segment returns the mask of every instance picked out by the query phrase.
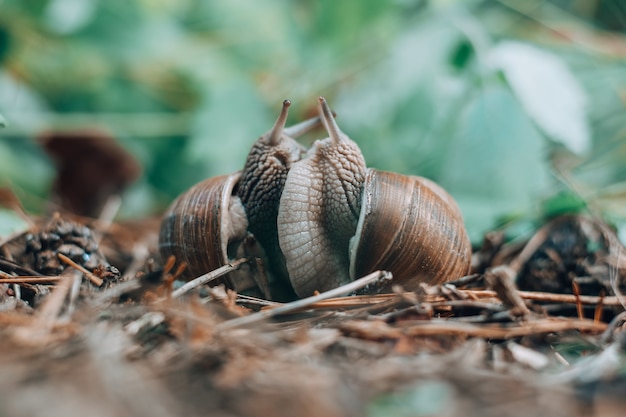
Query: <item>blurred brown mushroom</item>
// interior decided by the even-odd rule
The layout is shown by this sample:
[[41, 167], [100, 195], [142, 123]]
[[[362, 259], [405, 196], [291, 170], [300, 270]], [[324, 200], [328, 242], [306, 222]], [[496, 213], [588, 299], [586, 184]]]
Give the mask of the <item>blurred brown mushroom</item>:
[[140, 176], [141, 168], [137, 160], [124, 149], [109, 133], [93, 128], [45, 132], [36, 139], [56, 163], [58, 172], [52, 186], [52, 193], [51, 200], [60, 206], [55, 208], [82, 216], [98, 217], [110, 197], [121, 194], [123, 190]]

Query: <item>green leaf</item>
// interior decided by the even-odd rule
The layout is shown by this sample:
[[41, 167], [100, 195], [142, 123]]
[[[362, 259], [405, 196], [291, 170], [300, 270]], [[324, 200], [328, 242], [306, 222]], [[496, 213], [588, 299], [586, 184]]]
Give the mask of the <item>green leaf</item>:
[[458, 70], [464, 70], [468, 64], [474, 56], [475, 52], [473, 47], [471, 43], [466, 40], [462, 40], [453, 51], [450, 61], [451, 61], [452, 66]]
[[6, 121], [4, 117], [3, 117], [1, 113], [0, 116], [0, 127], [5, 127], [6, 125]]
[[543, 215], [548, 217], [552, 217], [568, 213], [579, 213], [587, 207], [587, 203], [578, 195], [570, 191], [563, 191], [544, 201], [542, 211]]
[[6, 27], [0, 25], [0, 63], [4, 62], [5, 58], [9, 55], [14, 40], [11, 34]]
[[57, 33], [62, 34], [67, 34], [72, 33], [86, 26], [94, 17], [97, 7], [97, 2], [94, 0], [51, 0], [47, 6], [44, 15], [46, 26]]
[[514, 213], [521, 215], [535, 211], [534, 202], [545, 192], [549, 183], [549, 171], [547, 162], [543, 155], [543, 139], [514, 96], [503, 85], [492, 85], [484, 88], [469, 104], [457, 125], [456, 132], [443, 165], [440, 183], [456, 198], [462, 209], [472, 241], [480, 241], [483, 232], [490, 229], [499, 218]]
[[438, 173], [441, 159], [445, 157], [451, 122], [451, 114], [455, 113], [469, 83], [466, 78], [441, 70], [448, 67], [451, 52], [458, 44], [458, 32], [445, 22], [445, 16], [430, 16], [418, 25], [412, 26], [396, 37], [388, 52], [389, 56], [367, 71], [359, 72], [350, 85], [342, 91], [331, 103], [338, 115], [338, 120], [342, 127], [360, 146], [369, 166], [409, 174], [416, 174], [433, 177]]
[[528, 44], [514, 41], [504, 41], [495, 46], [489, 54], [489, 61], [491, 65], [503, 71], [508, 82], [527, 112], [542, 130], [554, 140], [562, 143], [572, 152], [582, 154], [588, 151], [591, 145], [591, 137], [586, 108], [587, 97], [580, 84], [565, 63], [557, 56]]

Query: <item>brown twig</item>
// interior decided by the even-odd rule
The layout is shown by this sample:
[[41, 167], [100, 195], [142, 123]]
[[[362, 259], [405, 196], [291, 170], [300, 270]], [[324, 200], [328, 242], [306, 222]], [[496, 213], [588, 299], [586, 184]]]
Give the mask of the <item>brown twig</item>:
[[572, 290], [575, 297], [576, 305], [577, 315], [579, 319], [583, 319], [584, 317], [583, 306], [580, 300], [580, 288], [577, 282], [573, 280], [572, 281]]
[[551, 224], [546, 224], [539, 229], [526, 244], [523, 249], [516, 258], [515, 257], [511, 263], [510, 261], [509, 267], [513, 269], [517, 273], [519, 273], [522, 267], [530, 258], [533, 253], [537, 251], [540, 246], [542, 245], [549, 235], [549, 231], [552, 226]]
[[57, 276], [28, 276], [10, 277], [0, 276], [0, 283], [15, 284], [51, 284], [56, 283], [60, 281], [61, 277]]
[[[385, 301], [397, 295], [394, 294], [377, 294], [369, 296], [365, 295], [361, 296], [353, 296], [333, 298], [317, 302], [308, 307], [313, 308], [357, 307], [375, 304]], [[576, 304], [577, 300], [575, 296], [571, 294], [565, 294], [541, 292], [529, 291], [517, 291], [520, 297], [527, 300], [559, 303]], [[621, 302], [617, 297], [611, 296], [594, 296], [580, 295], [579, 300], [582, 305], [596, 305], [602, 300], [602, 306], [621, 306]], [[498, 295], [495, 291], [489, 290], [457, 290], [469, 297], [478, 300], [488, 298], [498, 299]], [[429, 296], [424, 297], [424, 301], [433, 303], [446, 301], [442, 296]]]
[[511, 268], [507, 266], [498, 266], [489, 269], [485, 274], [485, 279], [487, 283], [497, 294], [502, 303], [511, 310], [511, 313], [517, 316], [527, 316], [530, 312], [526, 306], [514, 282], [516, 272]]
[[[396, 294], [388, 293], [386, 294], [364, 295], [337, 297], [331, 298], [316, 302], [307, 306], [308, 309], [343, 308], [355, 308], [375, 305], [386, 301], [397, 296]], [[527, 300], [559, 303], [576, 304], [577, 300], [575, 296], [570, 294], [565, 294], [529, 291], [517, 291], [520, 297]], [[584, 305], [597, 305], [601, 302], [601, 306], [621, 306], [621, 302], [616, 297], [596, 296], [589, 296], [581, 295], [579, 298], [580, 303]], [[472, 299], [479, 300], [490, 298], [495, 300], [499, 299], [497, 292], [490, 290], [458, 290]], [[443, 297], [435, 295], [427, 295], [423, 297], [423, 301], [431, 303], [445, 303], [448, 301]], [[238, 295], [243, 303], [249, 297]], [[276, 306], [285, 305], [281, 303], [271, 302], [271, 306]], [[258, 299], [262, 302], [256, 304], [268, 305], [267, 301]]]
[[[518, 294], [524, 299], [536, 301], [576, 304], [576, 296], [572, 294], [564, 294], [540, 292], [528, 291], [518, 291]], [[459, 290], [464, 293], [469, 293], [480, 298], [486, 298], [497, 297], [496, 291], [486, 290]], [[590, 296], [582, 295], [578, 298], [583, 305], [596, 305], [601, 298], [597, 296]], [[618, 297], [612, 296], [602, 298], [604, 306], [620, 306], [622, 305]]]
[[260, 311], [240, 318], [234, 319], [221, 323], [216, 327], [220, 330], [224, 330], [256, 323], [278, 316], [295, 312], [303, 309], [323, 300], [333, 298], [350, 293], [383, 279], [390, 280], [392, 276], [390, 272], [384, 271], [377, 271], [344, 285], [317, 295], [298, 300], [270, 309]]
[[37, 271], [19, 264], [13, 261], [8, 259], [0, 258], [0, 267], [3, 267], [11, 271], [15, 271], [16, 273], [31, 276], [36, 276], [40, 274]]
[[604, 291], [601, 291], [600, 294], [598, 303], [596, 305], [594, 313], [594, 321], [596, 322], [600, 322], [602, 318], [604, 302]]
[[439, 319], [434, 319], [429, 321], [423, 321], [418, 324], [414, 321], [411, 326], [401, 327], [390, 326], [382, 322], [352, 321], [340, 324], [339, 328], [351, 334], [366, 338], [384, 339], [396, 339], [407, 336], [411, 337], [434, 336], [448, 335], [452, 336], [477, 337], [492, 339], [503, 339], [572, 330], [600, 333], [606, 330], [608, 324], [602, 323], [595, 323], [591, 320], [561, 319], [545, 319], [527, 322], [523, 325], [508, 326], [504, 327], [491, 324], [479, 325], [467, 323], [446, 321]]
[[451, 281], [446, 282], [445, 285], [452, 285], [458, 288], [461, 287], [465, 286], [471, 283], [473, 283], [479, 280], [482, 276], [482, 274], [474, 273], [476, 274], [467, 275]]
[[265, 307], [273, 307], [278, 306], [283, 304], [281, 303], [267, 300], [260, 298], [250, 296], [241, 294], [237, 294], [237, 302], [241, 304], [246, 304]]
[[175, 256], [171, 255], [167, 258], [163, 268], [163, 272], [164, 274], [168, 274], [174, 267], [176, 263], [176, 259]]
[[171, 298], [176, 298], [200, 286], [208, 283], [229, 273], [238, 269], [243, 264], [251, 260], [248, 258], [241, 258], [194, 279], [194, 280], [188, 282], [181, 287], [171, 293]]
[[95, 285], [98, 287], [102, 286], [104, 281], [100, 278], [96, 276], [85, 268], [80, 265], [76, 263], [66, 256], [60, 253], [57, 254], [57, 255], [61, 261], [81, 272]]
[[349, 296], [326, 299], [312, 304], [306, 307], [313, 309], [336, 308], [345, 308], [364, 307], [378, 304], [389, 300], [396, 297], [398, 295], [389, 293], [391, 294], [361, 295]]

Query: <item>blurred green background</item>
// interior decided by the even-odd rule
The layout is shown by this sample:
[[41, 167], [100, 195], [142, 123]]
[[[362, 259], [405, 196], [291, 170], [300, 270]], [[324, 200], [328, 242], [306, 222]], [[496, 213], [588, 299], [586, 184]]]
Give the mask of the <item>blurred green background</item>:
[[[360, 145], [369, 166], [432, 178], [447, 188], [460, 203], [473, 241], [479, 242], [484, 232], [505, 226], [510, 239], [525, 235], [550, 216], [564, 212], [587, 211], [611, 220], [626, 241], [626, 4], [623, 0], [487, 1], [351, 0], [335, 1], [237, 0], [225, 1], [179, 0], [0, 0], [0, 114], [6, 125], [0, 132], [0, 185], [10, 185], [33, 213], [43, 210], [55, 167], [32, 139], [47, 129], [98, 126], [111, 132], [144, 166], [144, 176], [126, 192], [120, 217], [138, 217], [160, 212], [178, 193], [205, 177], [240, 170], [251, 143], [271, 127], [285, 97], [293, 102], [289, 121], [298, 122], [316, 110], [317, 96], [324, 95], [337, 113], [341, 128]], [[0, 223], [5, 230], [16, 222], [5, 211]]]

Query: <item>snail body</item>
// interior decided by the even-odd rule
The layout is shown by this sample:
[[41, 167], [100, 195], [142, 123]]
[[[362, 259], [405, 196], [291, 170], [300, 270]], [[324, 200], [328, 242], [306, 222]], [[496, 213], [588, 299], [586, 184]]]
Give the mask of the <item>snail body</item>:
[[[172, 254], [189, 265], [190, 275], [197, 276], [219, 267], [241, 253], [242, 243], [244, 256], [251, 256], [245, 245], [252, 235], [262, 248], [271, 282], [287, 283], [297, 296], [304, 297], [334, 288], [378, 269], [391, 271], [394, 277], [391, 284], [398, 284], [409, 290], [416, 290], [421, 282], [436, 284], [465, 275], [470, 270], [471, 248], [459, 207], [445, 190], [426, 178], [368, 169], [358, 145], [340, 130], [325, 100], [320, 98], [319, 117], [289, 128], [284, 127], [290, 102], [286, 101], [274, 127], [253, 145], [242, 172], [207, 180], [193, 187], [174, 202], [162, 223], [160, 243], [162, 256]], [[315, 142], [307, 152], [292, 139], [322, 122], [330, 137]], [[224, 283], [237, 290], [241, 287], [227, 278]], [[208, 217], [200, 221], [197, 216]]]
[[278, 220], [278, 233], [280, 245], [286, 259], [286, 265], [292, 286], [299, 296], [307, 296], [316, 291], [325, 291], [351, 281], [348, 273], [350, 261], [348, 250], [349, 243], [356, 230], [360, 210], [362, 186], [366, 173], [365, 161], [358, 146], [339, 130], [329, 109], [326, 105], [320, 114], [324, 125], [331, 134], [329, 138], [314, 143], [306, 158], [295, 164], [289, 173], [279, 207]]

